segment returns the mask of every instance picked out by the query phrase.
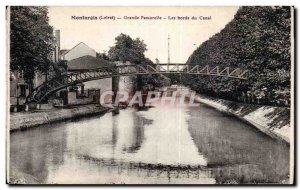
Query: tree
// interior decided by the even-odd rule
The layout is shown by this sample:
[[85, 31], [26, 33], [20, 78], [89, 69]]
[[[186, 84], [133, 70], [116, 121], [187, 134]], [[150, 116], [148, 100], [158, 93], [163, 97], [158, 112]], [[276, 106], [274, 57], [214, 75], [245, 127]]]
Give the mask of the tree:
[[147, 49], [145, 44], [142, 39], [141, 41], [139, 38], [133, 39], [128, 35], [122, 33], [114, 39], [116, 40], [115, 46], [111, 47], [109, 51], [108, 50], [108, 55], [111, 60], [124, 62], [128, 61], [132, 63], [139, 64], [143, 63], [146, 59], [144, 54]]
[[187, 63], [197, 63], [213, 65], [217, 65], [243, 68], [249, 70], [249, 75], [247, 81], [239, 81], [227, 78], [218, 78], [204, 77], [198, 80], [196, 84], [191, 84], [191, 81], [195, 81], [196, 77], [192, 76], [186, 76], [184, 80], [186, 85], [192, 85], [195, 90], [199, 92], [208, 94], [223, 98], [228, 98], [232, 100], [236, 100], [238, 96], [249, 91], [260, 91], [267, 87], [269, 92], [284, 90], [290, 91], [290, 70], [291, 66], [290, 55], [290, 46], [291, 14], [290, 7], [241, 7], [236, 14], [233, 20], [225, 26], [225, 28], [203, 43], [197, 48], [189, 58]]
[[[115, 46], [111, 47], [109, 51], [108, 52], [108, 56], [110, 60], [115, 61], [120, 61], [124, 62], [128, 61], [134, 64], [154, 64], [150, 59], [145, 57], [144, 53], [147, 51], [147, 47], [143, 40], [139, 39], [140, 38], [132, 39], [129, 35], [123, 34], [121, 34], [115, 38], [116, 41]], [[136, 79], [136, 84], [137, 90], [139, 90], [146, 84], [152, 84], [153, 86], [157, 86], [157, 87], [162, 85], [165, 78], [159, 75], [143, 75], [141, 76], [137, 76]]]
[[24, 70], [24, 79], [29, 80], [33, 78], [34, 74], [37, 70], [44, 72], [46, 71], [50, 63], [49, 57], [50, 53], [53, 49], [52, 45], [53, 39], [53, 28], [49, 24], [48, 11], [47, 7], [13, 6], [10, 9], [10, 70]]
[[97, 51], [96, 56], [96, 58], [109, 61], [110, 60], [107, 54], [105, 53], [107, 52], [99, 53]]

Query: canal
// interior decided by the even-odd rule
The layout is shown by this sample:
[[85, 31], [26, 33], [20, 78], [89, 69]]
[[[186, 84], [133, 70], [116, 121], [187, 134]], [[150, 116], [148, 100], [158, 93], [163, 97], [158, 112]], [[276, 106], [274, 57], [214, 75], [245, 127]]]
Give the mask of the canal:
[[31, 176], [40, 183], [139, 183], [169, 183], [174, 184], [178, 183], [201, 184], [228, 183], [279, 183], [289, 178], [289, 145], [272, 139], [249, 125], [242, 122], [234, 117], [229, 116], [214, 109], [201, 104], [196, 107], [171, 107], [155, 105], [147, 110], [138, 110], [131, 108], [121, 110], [119, 114], [114, 116], [110, 113], [98, 116], [58, 123], [46, 126], [11, 133], [10, 140], [10, 170]]

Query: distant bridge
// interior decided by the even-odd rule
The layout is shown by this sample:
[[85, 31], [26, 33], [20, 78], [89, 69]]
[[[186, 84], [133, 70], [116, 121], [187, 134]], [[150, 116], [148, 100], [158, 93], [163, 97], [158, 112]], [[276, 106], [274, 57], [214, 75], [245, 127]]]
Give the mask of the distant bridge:
[[103, 67], [89, 70], [80, 71], [58, 76], [50, 80], [45, 82], [41, 85], [34, 89], [32, 93], [27, 97], [27, 102], [37, 102], [39, 103], [47, 99], [51, 94], [69, 86], [73, 86], [79, 83], [95, 80], [114, 77], [123, 76], [138, 75], [161, 74], [181, 74], [202, 75], [233, 78], [236, 79], [247, 79], [246, 76], [247, 71], [239, 68], [233, 68], [217, 66], [201, 66], [197, 64], [173, 64], [130, 64], [124, 65]]

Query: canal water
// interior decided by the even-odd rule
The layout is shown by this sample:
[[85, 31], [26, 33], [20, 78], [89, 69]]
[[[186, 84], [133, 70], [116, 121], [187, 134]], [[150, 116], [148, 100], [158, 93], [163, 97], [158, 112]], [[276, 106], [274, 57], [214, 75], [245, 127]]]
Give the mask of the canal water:
[[201, 104], [196, 107], [171, 107], [155, 105], [147, 110], [137, 110], [133, 108], [128, 108], [120, 111], [120, 114], [113, 116], [111, 112], [104, 115], [64, 122], [11, 133], [10, 140], [10, 171], [19, 172], [36, 180], [41, 183], [82, 183], [86, 184], [101, 183], [152, 183], [169, 184], [184, 183], [193, 184], [236, 183], [281, 183], [289, 179], [289, 145], [274, 140], [258, 131], [253, 127], [214, 109]]

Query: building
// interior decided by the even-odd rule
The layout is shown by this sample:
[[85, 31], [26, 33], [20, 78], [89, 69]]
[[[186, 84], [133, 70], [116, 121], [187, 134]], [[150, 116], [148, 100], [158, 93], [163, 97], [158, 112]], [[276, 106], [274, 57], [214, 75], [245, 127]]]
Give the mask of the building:
[[49, 56], [49, 60], [50, 60], [54, 63], [58, 63], [60, 59], [59, 55], [60, 57], [60, 30], [55, 30], [54, 33], [54, 37], [52, 45], [53, 50], [50, 54]]
[[[46, 73], [46, 75], [39, 71], [36, 72], [34, 77], [32, 81], [25, 81], [24, 78], [24, 71], [22, 70], [16, 71], [18, 70], [13, 70], [15, 71], [10, 71], [10, 107], [12, 111], [23, 110], [25, 106], [24, 105], [26, 102], [26, 97], [31, 93], [33, 89], [37, 87], [46, 81], [48, 75]], [[54, 50], [49, 55], [48, 59], [52, 61], [53, 63], [57, 63], [59, 61], [60, 39], [60, 32], [59, 30], [55, 30], [54, 36], [53, 47]]]
[[24, 77], [24, 72], [15, 70], [10, 72], [10, 104], [11, 110], [17, 111], [18, 107], [22, 106], [26, 102], [26, 98], [29, 93], [29, 85], [25, 82]]
[[[53, 43], [53, 52], [49, 53], [49, 58], [53, 63], [46, 75], [39, 72], [37, 72], [33, 80], [28, 83], [24, 80], [23, 71], [12, 71], [10, 74], [10, 103], [13, 111], [16, 107], [24, 106], [26, 99], [33, 89], [37, 87], [46, 81], [51, 79], [57, 75], [54, 73], [61, 73], [60, 64], [64, 60], [67, 65], [67, 69], [64, 69], [63, 73], [67, 74], [79, 72], [85, 72], [88, 70], [98, 68], [104, 66], [112, 66], [113, 64], [108, 61], [98, 58], [96, 58], [96, 51], [83, 42], [81, 42], [69, 50], [64, 49], [60, 50], [60, 30], [55, 30], [54, 35], [55, 37]], [[102, 79], [90, 81], [63, 89], [59, 91], [49, 99], [48, 104], [51, 105], [67, 105], [97, 103], [100, 101], [100, 96], [103, 92], [112, 90], [112, 81], [111, 77], [106, 79]], [[133, 87], [133, 82], [131, 77], [121, 77], [119, 84], [123, 90], [129, 88], [131, 91]]]
[[89, 46], [82, 42], [80, 42], [80, 43], [73, 47], [72, 49], [68, 50], [61, 51], [60, 59], [63, 60], [67, 60], [67, 61], [71, 60], [84, 56], [89, 55], [96, 58], [96, 51], [93, 49], [89, 47]]
[[[96, 51], [84, 43], [82, 41], [69, 50], [64, 49], [60, 51], [60, 60], [64, 60], [67, 61], [67, 73], [85, 72], [88, 70], [98, 68], [104, 66], [111, 66], [112, 64], [108, 61], [102, 59], [96, 58]], [[99, 103], [100, 99], [100, 95], [104, 92], [112, 89], [112, 79], [108, 78], [109, 79], [101, 79], [82, 83], [75, 86], [70, 87], [67, 89], [68, 93], [65, 103], [71, 105], [78, 104]]]
[[[68, 104], [71, 105], [78, 104], [99, 103], [100, 101], [100, 95], [104, 92], [112, 89], [112, 81], [111, 77], [106, 79], [102, 79], [91, 81], [86, 82], [78, 84], [75, 86], [69, 87], [68, 92]], [[108, 61], [100, 59], [97, 58], [90, 55], [86, 55], [81, 57], [67, 61], [67, 66], [68, 64], [67, 71], [68, 73], [87, 72], [91, 69], [94, 69], [105, 66], [110, 66], [113, 64]]]

